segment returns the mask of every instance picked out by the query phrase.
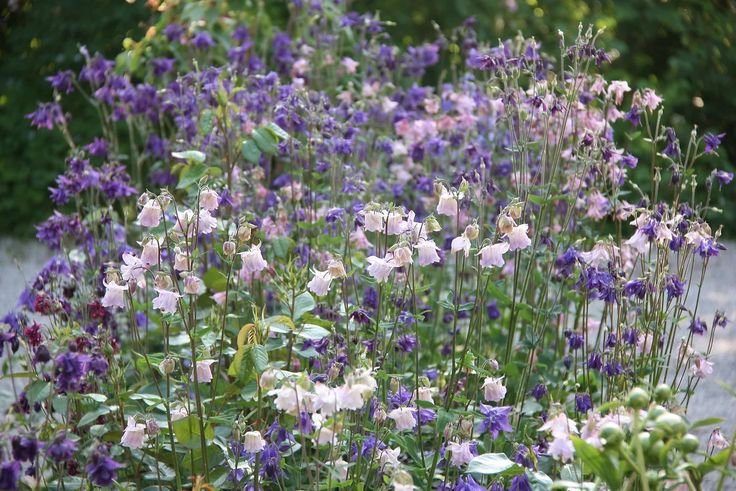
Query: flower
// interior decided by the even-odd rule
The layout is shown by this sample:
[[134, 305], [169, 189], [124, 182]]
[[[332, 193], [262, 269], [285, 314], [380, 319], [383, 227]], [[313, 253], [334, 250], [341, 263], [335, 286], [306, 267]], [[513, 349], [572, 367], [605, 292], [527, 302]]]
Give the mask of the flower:
[[129, 416], [128, 422], [121, 439], [121, 445], [133, 449], [138, 449], [143, 447], [145, 438], [145, 433], [146, 425], [144, 424], [136, 423], [135, 418]]
[[396, 267], [402, 267], [412, 263], [413, 261], [411, 248], [405, 245], [397, 248], [393, 250], [393, 259]]
[[202, 285], [203, 285], [202, 281], [199, 277], [192, 275], [188, 275], [184, 280], [184, 293], [192, 295], [198, 295], [202, 289]]
[[724, 449], [730, 446], [729, 442], [722, 434], [719, 428], [715, 428], [712, 432], [709, 438], [708, 443], [708, 447], [720, 450]]
[[1, 464], [0, 468], [0, 490], [16, 491], [18, 488], [18, 482], [20, 478], [21, 468], [20, 462], [15, 461], [12, 461]]
[[528, 224], [521, 224], [523, 225], [514, 226], [511, 232], [507, 234], [507, 236], [509, 243], [509, 250], [512, 251], [518, 250], [522, 250], [526, 248], [531, 244], [531, 240], [528, 236]]
[[[196, 375], [198, 383], [207, 383], [212, 381], [213, 375], [210, 368], [212, 364], [216, 363], [216, 360], [198, 360], [195, 364]], [[191, 376], [191, 380], [194, 381], [195, 379], [195, 372], [193, 371]]]
[[153, 308], [163, 312], [172, 314], [177, 311], [178, 301], [181, 296], [179, 293], [173, 291], [154, 288], [158, 295], [153, 301], [152, 304]]
[[486, 377], [484, 383], [482, 387], [484, 391], [484, 396], [486, 400], [494, 402], [498, 402], [504, 399], [507, 391], [506, 387], [502, 383], [503, 377], [496, 378], [492, 377]]
[[265, 448], [266, 442], [259, 431], [250, 431], [244, 434], [243, 447], [245, 451], [253, 454], [261, 452]]
[[690, 367], [690, 371], [695, 377], [703, 379], [706, 378], [713, 373], [713, 363], [707, 360], [700, 355], [696, 355]]
[[127, 282], [135, 282], [138, 287], [144, 287], [146, 283], [145, 280], [145, 275], [146, 269], [141, 259], [129, 253], [123, 253], [122, 256], [123, 263], [120, 268], [122, 279]]
[[216, 210], [219, 206], [219, 201], [220, 197], [215, 191], [207, 189], [200, 193], [200, 199], [199, 203], [200, 207], [210, 212]]
[[569, 436], [559, 436], [554, 438], [549, 447], [549, 454], [554, 457], [559, 459], [564, 462], [572, 459], [574, 455], [574, 446]]
[[511, 413], [513, 408], [511, 406], [499, 407], [493, 407], [479, 403], [479, 410], [484, 417], [479, 428], [480, 433], [488, 432], [492, 437], [495, 440], [500, 432], [512, 432], [513, 430], [509, 422], [509, 416]]
[[369, 264], [367, 270], [371, 277], [375, 279], [377, 283], [385, 282], [388, 278], [395, 265], [393, 261], [393, 257], [388, 256], [385, 258], [379, 258], [375, 256], [369, 256], [366, 260]]
[[465, 257], [467, 258], [469, 254], [471, 243], [469, 239], [468, 239], [464, 233], [452, 240], [451, 247], [451, 253], [457, 253], [463, 251]]
[[329, 271], [322, 271], [314, 270], [314, 276], [309, 282], [307, 286], [309, 290], [315, 294], [320, 297], [327, 295], [329, 292], [330, 285], [333, 278]]
[[138, 216], [138, 220], [141, 226], [149, 228], [157, 227], [160, 223], [163, 216], [163, 213], [159, 203], [156, 199], [149, 199], [140, 212]]
[[38, 453], [39, 447], [39, 442], [33, 438], [23, 437], [16, 435], [11, 439], [12, 455], [15, 460], [23, 462], [23, 461], [32, 462], [34, 461]]
[[73, 456], [76, 451], [77, 447], [75, 442], [66, 438], [66, 433], [61, 433], [49, 444], [46, 446], [45, 450], [46, 456], [58, 464], [65, 462], [73, 457]]
[[441, 193], [437, 207], [437, 214], [453, 217], [458, 214], [458, 202], [456, 198], [443, 186], [441, 188]]
[[105, 294], [101, 300], [102, 307], [110, 307], [125, 308], [125, 296], [124, 292], [128, 292], [128, 285], [119, 285], [115, 282], [108, 283], [103, 281], [106, 290]]
[[448, 443], [445, 450], [450, 452], [450, 462], [453, 466], [460, 467], [469, 463], [475, 456], [474, 452], [475, 442], [467, 441], [461, 443], [453, 442]]
[[505, 262], [502, 255], [508, 251], [510, 247], [509, 243], [502, 242], [496, 244], [483, 246], [477, 254], [481, 256], [480, 265], [485, 268], [496, 267], [502, 267]]
[[705, 147], [704, 152], [707, 154], [714, 153], [720, 145], [722, 140], [726, 133], [722, 133], [714, 135], [708, 131], [703, 137], [705, 143]]
[[105, 487], [111, 486], [117, 478], [117, 474], [116, 470], [125, 466], [110, 458], [107, 448], [103, 445], [99, 445], [92, 453], [85, 467], [89, 481], [96, 486]]
[[414, 416], [416, 412], [416, 408], [406, 407], [400, 407], [393, 410], [388, 413], [388, 417], [394, 420], [396, 424], [396, 428], [398, 431], [409, 430], [413, 429], [417, 424]]
[[565, 413], [559, 413], [559, 414], [547, 420], [537, 431], [550, 431], [553, 437], [557, 438], [560, 437], [566, 437], [571, 434], [578, 434], [576, 423], [571, 419], [567, 417]]
[[268, 265], [266, 261], [263, 258], [261, 254], [260, 244], [256, 245], [252, 245], [250, 249], [247, 251], [239, 253], [243, 263], [243, 270], [249, 274], [257, 273], [265, 269]]
[[419, 251], [418, 256], [418, 265], [424, 266], [436, 263], [441, 260], [437, 252], [439, 249], [433, 240], [429, 240], [421, 239], [414, 247]]

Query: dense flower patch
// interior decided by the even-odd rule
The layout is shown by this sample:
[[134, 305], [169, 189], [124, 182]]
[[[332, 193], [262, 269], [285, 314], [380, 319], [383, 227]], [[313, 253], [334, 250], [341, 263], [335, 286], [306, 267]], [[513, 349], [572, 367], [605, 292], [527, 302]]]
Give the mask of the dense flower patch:
[[[49, 80], [58, 96], [28, 116], [34, 126], [60, 130], [70, 145], [68, 168], [49, 192], [60, 210], [38, 227], [38, 238], [56, 252], [3, 321], [2, 347], [17, 396], [3, 426], [5, 450], [0, 489], [104, 486], [212, 489], [548, 489], [553, 488], [663, 489], [681, 485], [697, 489], [708, 472], [729, 473], [730, 445], [717, 429], [702, 448], [685, 413], [694, 390], [713, 370], [708, 354], [727, 318], [697, 308], [704, 272], [722, 246], [706, 219], [717, 211], [693, 198], [697, 185], [716, 193], [733, 178], [723, 171], [700, 176], [697, 159], [717, 150], [722, 135], [693, 133], [685, 143], [661, 123], [662, 100], [654, 91], [603, 79], [595, 69], [610, 60], [590, 31], [582, 31], [555, 56], [545, 55], [535, 41], [517, 38], [492, 47], [477, 41], [471, 21], [434, 42], [401, 50], [391, 42], [379, 17], [343, 12], [341, 3], [294, 3], [288, 33], [264, 26], [257, 13], [221, 13], [203, 1], [167, 11], [161, 23], [114, 61], [81, 50], [88, 63], [80, 73], [62, 72]], [[62, 100], [71, 91], [80, 91], [99, 112], [101, 133], [93, 142], [76, 142]], [[652, 168], [649, 190], [634, 185], [626, 174], [639, 165]], [[445, 57], [450, 68], [435, 87], [423, 84], [424, 75]], [[644, 139], [647, 155], [629, 153], [630, 142]], [[695, 351], [694, 339], [706, 336], [708, 350]]]

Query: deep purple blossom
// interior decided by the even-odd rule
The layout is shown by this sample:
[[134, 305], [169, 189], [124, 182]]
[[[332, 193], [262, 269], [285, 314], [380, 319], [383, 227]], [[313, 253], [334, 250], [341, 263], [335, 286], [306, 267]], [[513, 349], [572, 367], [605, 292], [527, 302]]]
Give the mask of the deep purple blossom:
[[110, 458], [108, 450], [104, 445], [99, 445], [92, 453], [85, 467], [89, 481], [96, 486], [105, 487], [111, 486], [117, 478], [117, 469], [124, 467], [124, 465], [117, 462]]
[[479, 429], [480, 433], [488, 432], [492, 437], [495, 440], [500, 432], [512, 432], [513, 430], [509, 422], [509, 416], [513, 409], [511, 406], [499, 407], [494, 407], [480, 403], [479, 410], [484, 417], [481, 422]]

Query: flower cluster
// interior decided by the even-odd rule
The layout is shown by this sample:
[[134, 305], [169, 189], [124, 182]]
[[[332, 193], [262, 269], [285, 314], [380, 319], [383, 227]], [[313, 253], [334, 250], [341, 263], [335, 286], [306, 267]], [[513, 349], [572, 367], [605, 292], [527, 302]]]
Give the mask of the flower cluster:
[[[596, 480], [648, 490], [678, 484], [699, 485], [704, 474], [727, 461], [730, 444], [719, 432], [710, 441], [723, 455], [699, 455], [682, 420], [694, 389], [714, 371], [709, 357], [715, 335], [729, 323], [720, 311], [710, 319], [687, 299], [699, 296], [704, 272], [723, 247], [708, 221], [713, 207], [695, 200], [699, 160], [716, 151], [723, 135], [693, 133], [682, 145], [672, 129], [661, 124], [663, 99], [650, 89], [633, 90], [626, 81], [607, 81], [594, 70], [609, 59], [591, 31], [581, 31], [556, 59], [543, 53], [537, 42], [519, 37], [494, 46], [479, 43], [471, 22], [432, 42], [402, 49], [392, 43], [379, 16], [345, 11], [344, 2], [292, 2], [289, 30], [262, 29], [266, 11], [221, 13], [210, 1], [162, 7], [161, 22], [114, 61], [81, 50], [86, 62], [79, 75], [66, 71], [50, 79], [56, 99], [28, 116], [35, 127], [60, 130], [70, 147], [67, 168], [49, 194], [60, 209], [38, 227], [38, 237], [58, 254], [25, 289], [16, 309], [3, 319], [0, 353], [8, 353], [18, 391], [7, 433], [0, 488], [112, 486], [217, 489], [381, 488], [459, 490], [548, 489], [553, 480]], [[61, 104], [76, 90], [99, 109], [101, 134], [90, 143], [77, 144]], [[648, 473], [637, 445], [620, 445], [627, 434], [636, 442], [645, 431], [665, 448]], [[450, 54], [453, 78], [435, 86], [426, 84], [427, 69], [440, 63]], [[659, 405], [639, 404], [633, 385], [658, 389]], [[705, 179], [709, 195], [732, 180], [730, 173], [716, 171]], [[630, 170], [649, 165], [653, 179], [645, 188], [631, 181]], [[635, 146], [625, 134], [634, 128], [642, 136]]]

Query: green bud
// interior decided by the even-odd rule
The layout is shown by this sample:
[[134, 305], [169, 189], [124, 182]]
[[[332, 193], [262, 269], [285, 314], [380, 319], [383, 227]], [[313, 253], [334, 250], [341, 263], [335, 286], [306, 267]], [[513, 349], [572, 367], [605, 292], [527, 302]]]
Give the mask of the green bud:
[[686, 453], [691, 453], [695, 452], [698, 448], [700, 443], [698, 438], [694, 435], [689, 433], [683, 436], [678, 445], [681, 450]]
[[650, 401], [650, 396], [648, 392], [641, 388], [635, 388], [631, 390], [627, 399], [627, 405], [631, 408], [637, 410], [642, 409], [648, 406]]
[[677, 436], [682, 435], [688, 430], [685, 423], [681, 416], [671, 413], [666, 413], [657, 417], [655, 421], [655, 428], [660, 431], [666, 436]]
[[599, 433], [599, 436], [606, 448], [618, 448], [624, 439], [625, 435], [622, 429], [616, 424], [612, 422], [608, 422], [601, 426]]
[[669, 385], [664, 383], [658, 385], [655, 390], [654, 393], [655, 400], [659, 403], [664, 403], [670, 400], [672, 396], [672, 391]]

